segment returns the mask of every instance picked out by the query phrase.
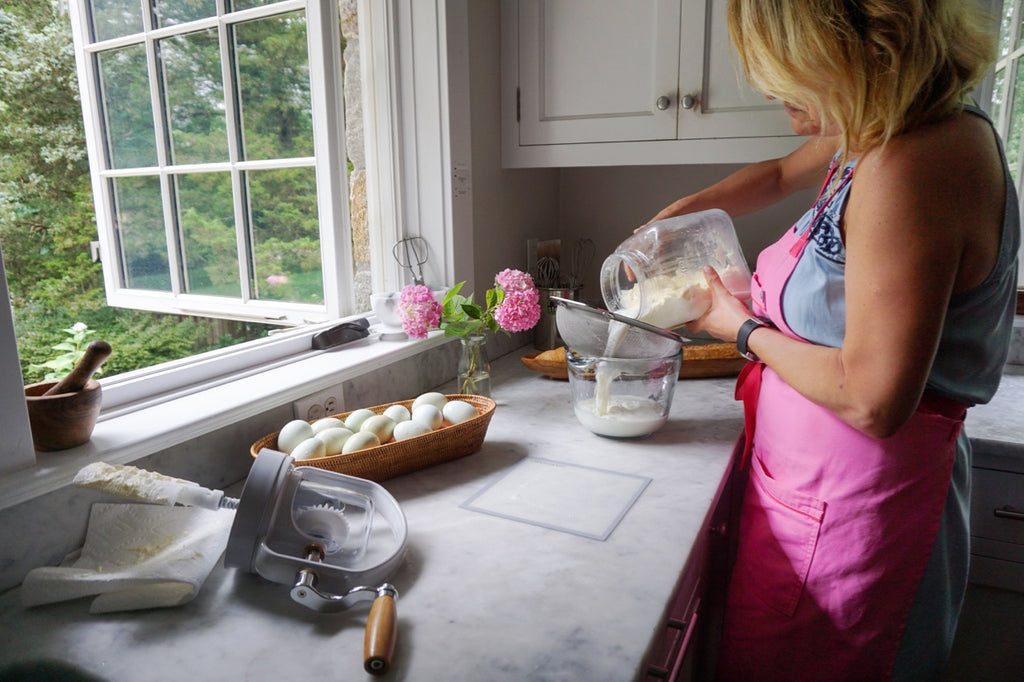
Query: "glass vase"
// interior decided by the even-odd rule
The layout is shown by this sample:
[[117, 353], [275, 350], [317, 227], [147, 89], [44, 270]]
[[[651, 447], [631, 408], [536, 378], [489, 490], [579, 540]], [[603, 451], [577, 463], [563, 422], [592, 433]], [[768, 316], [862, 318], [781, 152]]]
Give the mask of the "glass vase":
[[460, 393], [490, 397], [491, 384], [490, 367], [486, 346], [486, 338], [482, 335], [473, 335], [460, 338], [461, 345], [458, 368], [458, 389]]

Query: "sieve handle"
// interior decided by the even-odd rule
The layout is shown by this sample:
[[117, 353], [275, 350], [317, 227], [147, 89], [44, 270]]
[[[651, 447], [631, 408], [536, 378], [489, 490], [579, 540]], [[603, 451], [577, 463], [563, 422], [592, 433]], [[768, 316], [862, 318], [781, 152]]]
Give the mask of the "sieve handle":
[[364, 642], [364, 668], [366, 672], [376, 675], [384, 674], [388, 671], [394, 650], [397, 631], [397, 612], [395, 599], [397, 592], [394, 587], [386, 583], [378, 588], [378, 595], [371, 607], [366, 626]]

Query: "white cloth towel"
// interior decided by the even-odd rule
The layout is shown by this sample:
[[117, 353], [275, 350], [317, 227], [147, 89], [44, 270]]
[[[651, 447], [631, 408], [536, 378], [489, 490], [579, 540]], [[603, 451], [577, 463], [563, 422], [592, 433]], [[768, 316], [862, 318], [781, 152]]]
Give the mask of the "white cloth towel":
[[92, 505], [85, 542], [82, 548], [68, 555], [59, 566], [39, 567], [29, 572], [22, 585], [22, 600], [26, 607], [96, 595], [90, 607], [90, 614], [178, 606], [193, 599], [224, 551], [234, 516], [233, 511], [140, 504], [113, 504], [97, 503]]

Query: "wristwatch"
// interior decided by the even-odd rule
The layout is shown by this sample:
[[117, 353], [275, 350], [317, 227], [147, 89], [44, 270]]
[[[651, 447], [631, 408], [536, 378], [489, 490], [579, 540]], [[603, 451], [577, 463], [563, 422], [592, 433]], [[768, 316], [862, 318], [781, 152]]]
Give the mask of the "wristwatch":
[[750, 351], [748, 347], [748, 340], [751, 333], [755, 330], [762, 327], [773, 327], [769, 319], [757, 317], [750, 317], [741, 326], [737, 334], [736, 345], [738, 352], [747, 359], [755, 362], [759, 360], [756, 354]]

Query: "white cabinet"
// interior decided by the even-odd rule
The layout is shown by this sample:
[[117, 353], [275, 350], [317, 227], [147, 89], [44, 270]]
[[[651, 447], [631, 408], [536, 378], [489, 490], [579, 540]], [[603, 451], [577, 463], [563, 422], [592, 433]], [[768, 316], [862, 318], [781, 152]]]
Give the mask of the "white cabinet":
[[725, 27], [725, 0], [502, 0], [502, 108], [503, 160], [505, 167], [745, 162], [785, 154], [799, 144], [781, 106], [745, 85]]

